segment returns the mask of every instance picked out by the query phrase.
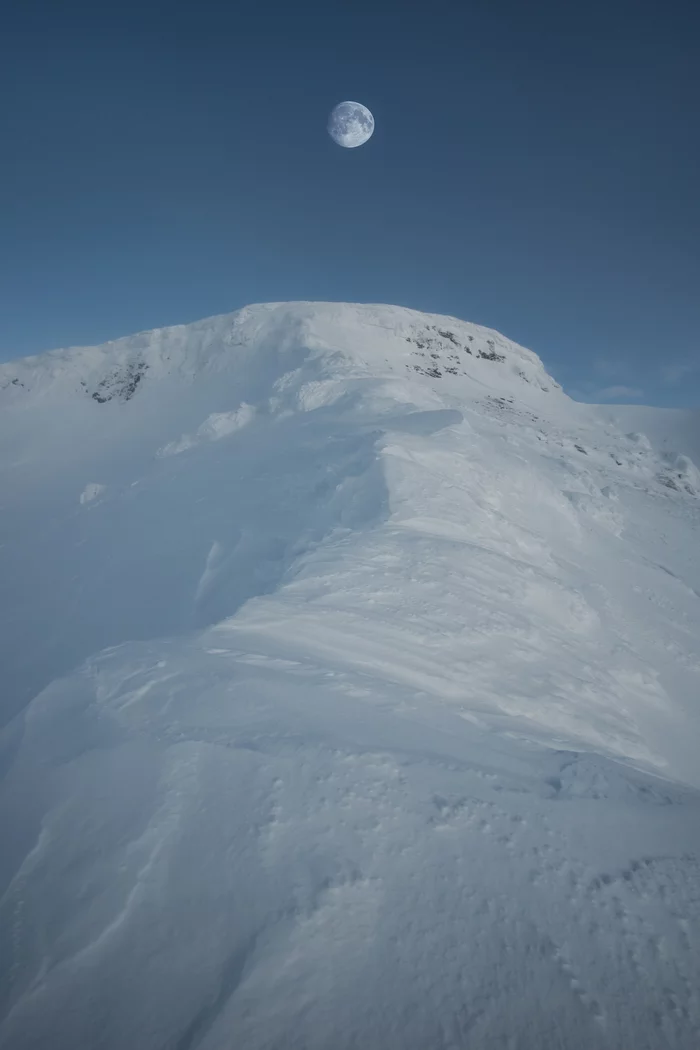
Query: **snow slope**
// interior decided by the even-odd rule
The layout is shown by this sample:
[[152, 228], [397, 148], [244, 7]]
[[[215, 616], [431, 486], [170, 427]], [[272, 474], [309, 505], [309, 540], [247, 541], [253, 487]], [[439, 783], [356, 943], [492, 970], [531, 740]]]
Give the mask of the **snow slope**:
[[2, 729], [0, 805], [0, 1047], [21, 1048], [390, 1050], [660, 1048], [695, 1050], [700, 1042], [700, 421], [694, 413], [580, 405], [567, 398], [534, 354], [477, 325], [388, 306], [295, 303], [254, 306], [229, 316], [0, 365], [0, 646]]

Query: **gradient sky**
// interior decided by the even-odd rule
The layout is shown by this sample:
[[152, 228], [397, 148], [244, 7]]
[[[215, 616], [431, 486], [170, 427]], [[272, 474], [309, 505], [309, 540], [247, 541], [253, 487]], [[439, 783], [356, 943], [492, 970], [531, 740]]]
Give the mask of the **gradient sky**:
[[[700, 405], [700, 6], [695, 2], [508, 0], [321, 3], [121, 0], [115, 4], [23, 0], [4, 9], [0, 47], [0, 360], [66, 345], [97, 343], [142, 329], [186, 322], [262, 300], [315, 299], [387, 302], [450, 314], [493, 327], [534, 350], [571, 394], [585, 400], [636, 400], [659, 405]], [[375, 113], [376, 134], [362, 149], [342, 150], [325, 133], [327, 113], [345, 98], [362, 101]]]

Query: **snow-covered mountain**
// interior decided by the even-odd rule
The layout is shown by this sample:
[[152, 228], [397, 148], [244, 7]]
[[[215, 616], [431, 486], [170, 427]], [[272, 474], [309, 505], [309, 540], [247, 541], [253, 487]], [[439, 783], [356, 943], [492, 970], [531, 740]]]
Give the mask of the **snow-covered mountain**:
[[700, 423], [697, 413], [580, 405], [567, 398], [533, 353], [480, 326], [389, 306], [297, 303], [254, 306], [227, 316], [0, 365], [0, 646], [3, 780], [0, 790], [0, 1047], [201, 1050], [376, 1050], [591, 1050], [595, 1048], [696, 1050], [700, 1036]]

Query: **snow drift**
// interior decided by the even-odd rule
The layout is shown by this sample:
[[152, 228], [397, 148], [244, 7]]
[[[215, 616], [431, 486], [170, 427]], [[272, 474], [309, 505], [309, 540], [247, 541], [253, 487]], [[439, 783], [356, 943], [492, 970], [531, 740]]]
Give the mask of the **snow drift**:
[[298, 303], [254, 306], [233, 315], [0, 365], [2, 769], [0, 882], [0, 1046], [279, 1050], [492, 1048], [694, 1048], [700, 1043], [700, 765], [700, 424], [693, 413], [577, 405], [564, 395], [535, 355], [481, 326], [393, 307]]

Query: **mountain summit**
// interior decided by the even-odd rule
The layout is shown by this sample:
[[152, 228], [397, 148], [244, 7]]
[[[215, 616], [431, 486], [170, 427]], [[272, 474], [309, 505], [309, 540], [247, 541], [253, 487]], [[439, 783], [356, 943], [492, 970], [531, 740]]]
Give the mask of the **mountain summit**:
[[[228, 552], [229, 585], [219, 584], [215, 615], [232, 614], [243, 600], [281, 579], [307, 529], [317, 542], [341, 523], [316, 488], [319, 478], [336, 478], [338, 514], [350, 469], [356, 488], [374, 492], [383, 466], [378, 432], [409, 413], [412, 425], [438, 429], [461, 417], [461, 407], [470, 397], [519, 398], [531, 403], [559, 390], [534, 354], [479, 326], [390, 306], [293, 303], [260, 305], [191, 325], [155, 330], [99, 346], [61, 350], [0, 365], [0, 439], [6, 479], [4, 529], [24, 542], [4, 544], [12, 593], [19, 598], [0, 650], [2, 665], [11, 667], [8, 701], [15, 711], [43, 685], [98, 649], [130, 639], [157, 637], [201, 625], [207, 618], [198, 582], [213, 543]], [[257, 554], [248, 551], [240, 529], [255, 533]], [[261, 458], [275, 480], [268, 486], [263, 479]], [[272, 548], [261, 550], [262, 536], [269, 534]]]
[[191, 325], [155, 330], [96, 347], [61, 350], [0, 366], [0, 582], [2, 705], [0, 1047], [293, 1050], [454, 1050], [458, 1048], [694, 1050], [700, 1042], [700, 771], [700, 423], [695, 413], [581, 405], [568, 398], [533, 353], [481, 326], [391, 306], [292, 302], [260, 305]]
[[[559, 386], [547, 375], [536, 355], [489, 329], [450, 318], [393, 306], [302, 302], [257, 305], [189, 325], [158, 329], [93, 347], [60, 350], [0, 366], [0, 387], [36, 388], [54, 384], [83, 393], [101, 403], [109, 399], [129, 400], [145, 376], [160, 378], [201, 379], [203, 373], [224, 373], [240, 383], [247, 379], [275, 381], [301, 368], [307, 381], [314, 372], [336, 378], [428, 375], [432, 378], [464, 375], [475, 381], [509, 385], [513, 375], [542, 389]], [[503, 366], [498, 380], [483, 369], [482, 362], [495, 362]]]

